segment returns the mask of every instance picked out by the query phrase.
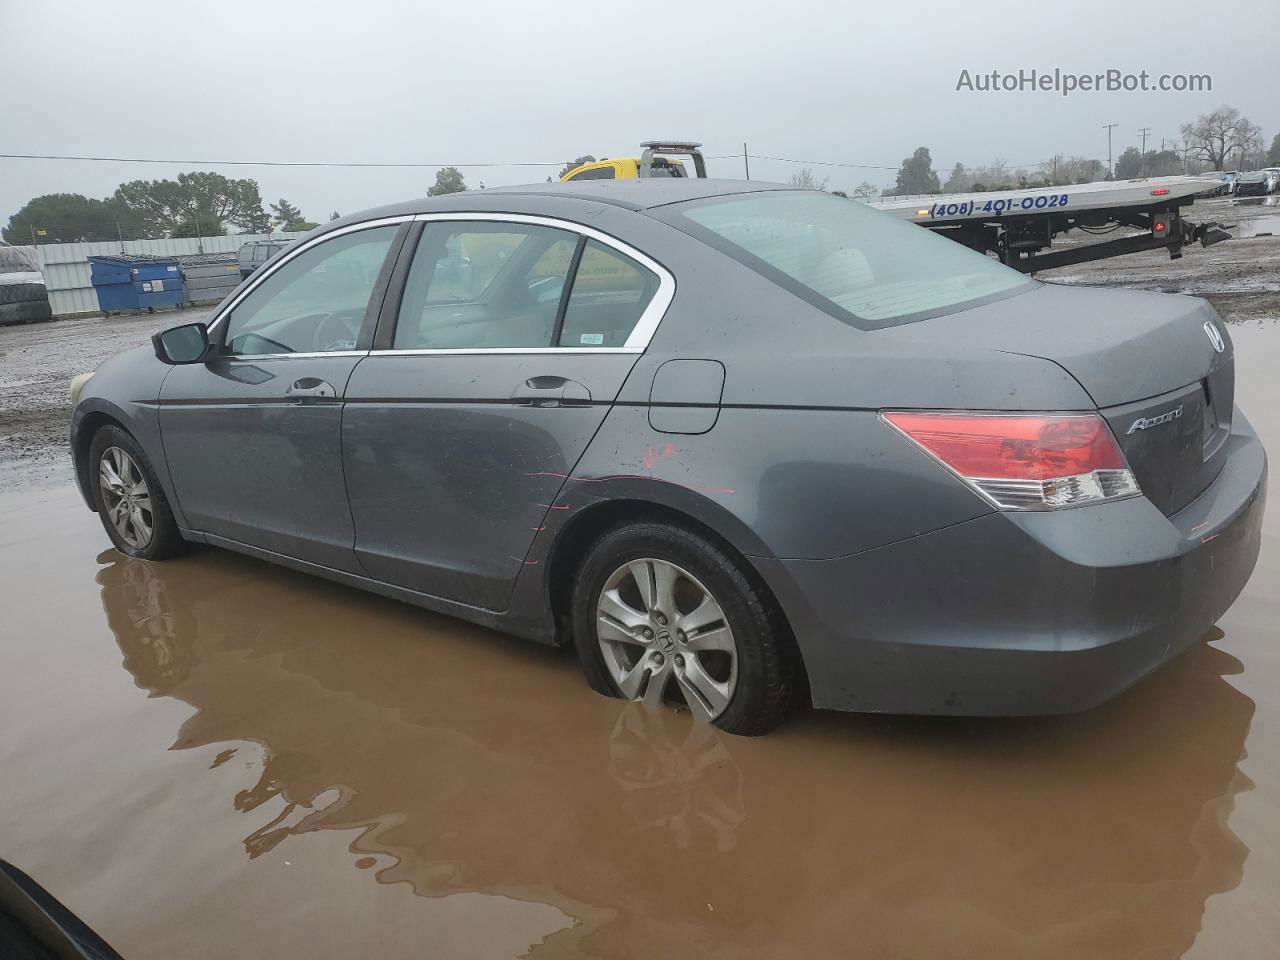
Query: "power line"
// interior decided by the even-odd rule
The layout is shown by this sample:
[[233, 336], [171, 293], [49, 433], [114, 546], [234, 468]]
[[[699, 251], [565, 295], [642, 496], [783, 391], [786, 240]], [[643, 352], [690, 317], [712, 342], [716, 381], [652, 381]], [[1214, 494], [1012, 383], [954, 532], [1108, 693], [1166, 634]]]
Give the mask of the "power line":
[[900, 168], [900, 164], [891, 166], [885, 165], [849, 162], [806, 159], [799, 159], [751, 154], [750, 159], [764, 160], [800, 164], [809, 164], [817, 166], [830, 166], [863, 169], [890, 170], [895, 171]]
[[[368, 168], [373, 169], [404, 168], [408, 169], [453, 167], [462, 168], [534, 167], [564, 167], [564, 161], [505, 161], [467, 162], [383, 161], [305, 161], [184, 159], [67, 155], [3, 154], [0, 159], [44, 160], [201, 166], [251, 166], [319, 168]], [[792, 158], [744, 153], [706, 156], [708, 160], [731, 159], [752, 159], [797, 164], [857, 169], [896, 171], [900, 169], [900, 164], [889, 165], [846, 161]], [[1040, 161], [1007, 165], [1014, 169], [1037, 165]]]
[[563, 166], [565, 161], [534, 162], [530, 161], [456, 163], [414, 162], [369, 162], [287, 161], [170, 159], [96, 156], [0, 154], [0, 158], [9, 159], [54, 160], [216, 166], [328, 167], [361, 168], [425, 168], [448, 167]]

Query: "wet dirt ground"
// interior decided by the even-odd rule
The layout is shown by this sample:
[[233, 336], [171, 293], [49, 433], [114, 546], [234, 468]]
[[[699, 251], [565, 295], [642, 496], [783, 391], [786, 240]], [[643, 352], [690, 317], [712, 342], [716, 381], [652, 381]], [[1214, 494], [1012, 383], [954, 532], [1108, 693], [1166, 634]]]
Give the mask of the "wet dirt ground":
[[[0, 855], [29, 872], [106, 937], [127, 958], [567, 957], [1274, 958], [1280, 928], [1280, 509], [1268, 515], [1259, 567], [1244, 594], [1199, 645], [1112, 703], [1081, 716], [1034, 720], [918, 720], [807, 712], [760, 741], [729, 737], [673, 711], [653, 713], [589, 693], [573, 658], [463, 623], [211, 549], [158, 565], [118, 555], [67, 479], [64, 411], [0, 428], [0, 571]], [[170, 315], [0, 330], [0, 409], [63, 404], [68, 376], [175, 319]], [[1214, 295], [1236, 341], [1238, 399], [1272, 451], [1280, 449], [1280, 294], [1240, 313]]]

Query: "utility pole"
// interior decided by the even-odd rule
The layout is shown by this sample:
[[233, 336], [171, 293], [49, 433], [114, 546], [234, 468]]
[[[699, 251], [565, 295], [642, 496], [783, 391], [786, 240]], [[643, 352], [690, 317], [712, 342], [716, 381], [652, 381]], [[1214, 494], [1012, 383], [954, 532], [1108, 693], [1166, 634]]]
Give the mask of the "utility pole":
[[747, 148], [747, 143], [743, 141], [743, 155], [745, 176], [746, 180], [750, 181], [749, 166], [749, 162]]
[[1141, 159], [1141, 175], [1146, 176], [1146, 167], [1147, 155], [1145, 146], [1147, 138], [1151, 131], [1150, 128], [1145, 127], [1138, 130], [1142, 138]]
[[1113, 179], [1112, 153], [1112, 129], [1120, 124], [1117, 123], [1103, 124], [1103, 127], [1107, 130], [1108, 138], [1108, 179]]

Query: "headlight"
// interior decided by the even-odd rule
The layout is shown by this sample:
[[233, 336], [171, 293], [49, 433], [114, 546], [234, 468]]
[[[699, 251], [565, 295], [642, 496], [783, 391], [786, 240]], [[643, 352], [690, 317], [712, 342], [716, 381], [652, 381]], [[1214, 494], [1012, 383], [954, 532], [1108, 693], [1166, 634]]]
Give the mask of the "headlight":
[[71, 380], [69, 393], [72, 409], [78, 404], [80, 394], [84, 386], [92, 377], [94, 373], [83, 373], [76, 376]]

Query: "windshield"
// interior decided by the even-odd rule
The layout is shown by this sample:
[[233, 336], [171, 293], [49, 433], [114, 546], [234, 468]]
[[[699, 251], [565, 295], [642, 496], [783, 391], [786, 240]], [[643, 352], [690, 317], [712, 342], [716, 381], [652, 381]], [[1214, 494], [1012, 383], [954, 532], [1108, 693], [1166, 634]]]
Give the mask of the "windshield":
[[674, 208], [677, 217], [672, 222], [841, 319], [863, 328], [884, 327], [949, 312], [976, 300], [1031, 288], [1035, 283], [1009, 267], [917, 225], [901, 221], [858, 202], [814, 191], [776, 191], [696, 202]]

